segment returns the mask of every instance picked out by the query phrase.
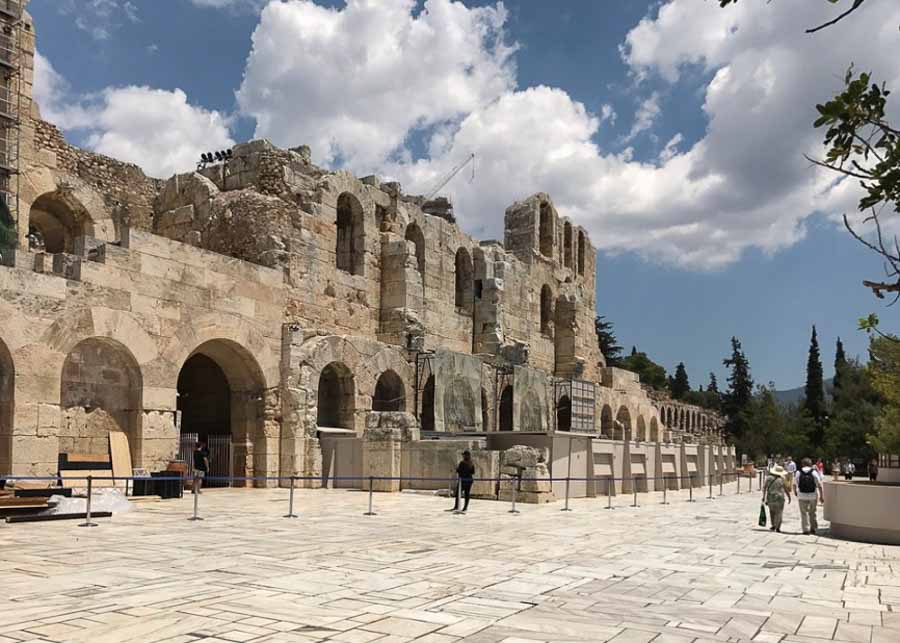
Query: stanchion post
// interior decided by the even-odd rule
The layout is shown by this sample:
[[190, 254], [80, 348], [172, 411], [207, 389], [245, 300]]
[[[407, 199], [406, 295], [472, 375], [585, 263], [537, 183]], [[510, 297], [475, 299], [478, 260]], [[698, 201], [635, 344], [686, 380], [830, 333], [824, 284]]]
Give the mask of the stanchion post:
[[198, 512], [199, 493], [195, 492], [193, 495], [193, 514], [189, 521], [201, 521], [204, 519], [201, 517], [199, 517]]
[[607, 487], [606, 491], [607, 499], [608, 500], [606, 510], [613, 510], [614, 508], [611, 503], [612, 493], [614, 482], [614, 478], [611, 476], [607, 478]]
[[374, 477], [370, 475], [369, 480], [369, 490], [368, 507], [368, 511], [364, 515], [368, 516], [372, 516], [377, 515], [373, 509], [373, 493]]
[[693, 474], [691, 474], [688, 479], [689, 479], [689, 498], [688, 502], [691, 503], [695, 502], [694, 501], [693, 496]]
[[663, 500], [662, 504], [665, 505], [669, 504], [667, 500], [667, 478], [665, 475], [663, 478], [664, 485], [663, 486]]
[[568, 476], [565, 481], [565, 507], [560, 511], [565, 511], [567, 512], [572, 510], [569, 508], [570, 488], [570, 479]]
[[740, 495], [741, 492], [740, 487], [740, 475], [739, 471], [736, 475], [737, 481], [736, 479], [737, 485], [737, 495]]
[[461, 478], [457, 478], [457, 484], [455, 502], [453, 514], [461, 514], [460, 504], [462, 497], [462, 488]]
[[723, 488], [723, 479], [724, 475], [721, 471], [718, 476], [719, 478], [719, 496], [720, 496], [724, 495]]
[[633, 507], [638, 507], [637, 477], [633, 475], [632, 479], [633, 493]]
[[519, 479], [513, 477], [512, 500], [511, 508], [508, 513], [515, 514], [520, 514], [516, 507], [518, 480]]
[[290, 478], [289, 499], [289, 510], [288, 514], [283, 517], [287, 518], [298, 518], [298, 516], [293, 512], [294, 504], [295, 476], [292, 475]]
[[708, 499], [714, 499], [713, 494], [713, 484], [714, 474], [711, 473], [709, 476], [709, 494]]
[[91, 517], [92, 491], [92, 475], [87, 475], [87, 496], [86, 505], [85, 522], [79, 525], [81, 527], [94, 527], [98, 526], [96, 523], [92, 522]]

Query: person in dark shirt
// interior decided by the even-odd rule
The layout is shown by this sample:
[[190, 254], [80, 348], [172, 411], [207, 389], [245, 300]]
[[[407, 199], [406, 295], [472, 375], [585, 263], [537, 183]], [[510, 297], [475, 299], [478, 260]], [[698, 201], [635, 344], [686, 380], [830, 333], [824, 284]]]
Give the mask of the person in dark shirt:
[[475, 466], [471, 458], [471, 453], [467, 450], [463, 452], [463, 458], [458, 465], [456, 471], [459, 481], [455, 493], [455, 504], [453, 510], [458, 512], [459, 508], [459, 492], [461, 487], [464, 497], [464, 505], [461, 513], [466, 513], [469, 503], [471, 490], [474, 480], [475, 470]]
[[193, 455], [193, 493], [201, 493], [202, 482], [209, 469], [209, 451], [204, 441], [202, 440], [197, 442]]

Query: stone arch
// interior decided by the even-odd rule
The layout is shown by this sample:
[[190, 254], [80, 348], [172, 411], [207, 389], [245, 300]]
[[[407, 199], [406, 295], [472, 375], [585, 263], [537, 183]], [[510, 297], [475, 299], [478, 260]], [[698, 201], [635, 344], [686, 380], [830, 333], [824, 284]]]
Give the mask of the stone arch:
[[356, 388], [354, 375], [346, 365], [340, 362], [331, 362], [320, 372], [317, 390], [317, 427], [341, 428], [355, 430], [356, 400]]
[[643, 442], [647, 440], [646, 423], [643, 415], [639, 415], [637, 419], [636, 433], [635, 440]]
[[465, 379], [461, 377], [453, 377], [445, 389], [443, 396], [443, 412], [444, 430], [448, 432], [464, 432], [473, 431], [477, 428], [476, 421], [476, 410], [474, 392]]
[[357, 197], [349, 192], [342, 192], [337, 199], [336, 236], [336, 268], [356, 276], [364, 273], [365, 253], [365, 242], [364, 213], [362, 205]]
[[4, 341], [0, 338], [0, 475], [13, 473], [12, 449], [13, 441], [13, 430], [15, 406], [15, 367], [12, 355]]
[[34, 249], [42, 249], [49, 253], [74, 252], [74, 240], [82, 236], [94, 236], [94, 224], [89, 212], [72, 191], [57, 189], [40, 195], [32, 204], [29, 213], [29, 234], [40, 240]]
[[422, 431], [435, 431], [435, 377], [432, 373], [428, 378], [424, 387], [422, 397], [422, 406], [420, 414], [420, 425]]
[[483, 386], [481, 389], [481, 409], [482, 431], [487, 432], [491, 430], [490, 413], [490, 407], [488, 403], [488, 395], [486, 390]]
[[562, 395], [557, 402], [556, 409], [556, 429], [559, 431], [571, 431], [572, 408], [571, 401], [568, 395]]
[[[273, 443], [277, 438], [277, 429], [271, 426], [267, 432], [266, 410], [274, 405], [274, 400], [267, 389], [265, 375], [254, 354], [246, 347], [230, 339], [218, 338], [200, 342], [183, 361], [177, 377], [177, 407], [181, 414], [181, 434], [197, 434], [198, 439], [207, 439], [211, 436], [230, 436], [232, 447], [232, 462], [211, 465], [222, 473], [231, 472], [236, 476], [264, 476], [276, 469]], [[257, 481], [255, 486], [266, 486], [265, 481]]]
[[455, 304], [457, 308], [462, 309], [468, 312], [472, 312], [473, 300], [473, 275], [474, 271], [471, 256], [466, 248], [462, 247], [457, 249], [455, 256]]
[[650, 442], [656, 443], [660, 441], [659, 429], [659, 425], [656, 418], [652, 417], [650, 423], [650, 431], [649, 438]]
[[616, 415], [616, 419], [613, 425], [613, 439], [622, 440], [626, 440], [631, 434], [631, 414], [628, 408], [625, 405], [621, 406]]
[[585, 272], [586, 254], [586, 241], [584, 232], [580, 230], [578, 231], [577, 252], [577, 271], [579, 276], [584, 276]]
[[513, 389], [512, 385], [507, 385], [503, 390], [501, 394], [498, 412], [498, 431], [514, 431]]
[[673, 428], [674, 424], [673, 411], [672, 407], [668, 407], [666, 412], [667, 414], [667, 419], [665, 423], [666, 427], [670, 429]]
[[544, 200], [540, 205], [539, 220], [539, 249], [541, 254], [548, 258], [553, 258], [553, 248], [554, 238], [553, 213], [550, 204]]
[[542, 286], [540, 294], [540, 332], [545, 335], [549, 336], [552, 332], [553, 308], [553, 294], [549, 285], [546, 284]]
[[133, 462], [142, 462], [142, 443], [141, 424], [143, 387], [141, 370], [135, 357], [125, 345], [117, 341], [100, 337], [92, 337], [79, 341], [65, 357], [60, 377], [60, 402], [61, 418], [58, 436], [60, 453], [109, 454], [109, 433], [122, 431], [127, 437]]
[[382, 412], [401, 412], [406, 410], [406, 396], [404, 384], [400, 376], [394, 371], [389, 369], [382, 372], [377, 381], [373, 397], [372, 410]]
[[573, 250], [573, 232], [571, 223], [569, 221], [565, 221], [564, 226], [564, 264], [566, 268], [574, 269]]
[[614, 431], [612, 408], [608, 404], [604, 404], [601, 411], [600, 422], [600, 430], [601, 436], [608, 438], [612, 438]]
[[412, 222], [406, 227], [405, 237], [406, 241], [414, 243], [415, 249], [415, 253], [418, 271], [424, 280], [426, 264], [425, 253], [425, 239], [423, 231], [416, 222]]

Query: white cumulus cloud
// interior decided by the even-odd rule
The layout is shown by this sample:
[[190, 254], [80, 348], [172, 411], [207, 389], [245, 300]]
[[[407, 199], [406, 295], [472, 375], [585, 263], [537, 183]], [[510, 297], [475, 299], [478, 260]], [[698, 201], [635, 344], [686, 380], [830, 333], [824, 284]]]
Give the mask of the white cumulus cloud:
[[69, 85], [44, 56], [37, 52], [35, 58], [34, 96], [45, 119], [68, 131], [77, 132], [83, 136], [86, 147], [99, 153], [138, 164], [151, 176], [166, 177], [174, 173], [188, 171], [194, 168], [201, 153], [231, 147], [234, 143], [230, 135], [228, 119], [220, 113], [190, 104], [185, 93], [179, 89], [169, 91], [140, 86], [110, 87], [96, 94], [85, 96], [73, 95]]

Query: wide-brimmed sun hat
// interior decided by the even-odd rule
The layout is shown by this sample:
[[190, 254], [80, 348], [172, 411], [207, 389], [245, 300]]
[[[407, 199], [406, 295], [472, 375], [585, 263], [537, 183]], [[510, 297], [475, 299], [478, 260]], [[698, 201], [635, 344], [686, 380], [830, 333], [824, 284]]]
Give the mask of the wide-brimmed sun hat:
[[770, 474], [783, 477], [790, 473], [780, 465], [775, 464], [769, 471]]

